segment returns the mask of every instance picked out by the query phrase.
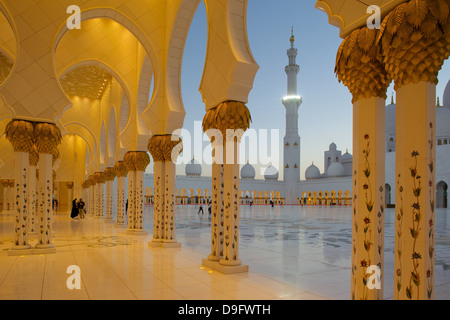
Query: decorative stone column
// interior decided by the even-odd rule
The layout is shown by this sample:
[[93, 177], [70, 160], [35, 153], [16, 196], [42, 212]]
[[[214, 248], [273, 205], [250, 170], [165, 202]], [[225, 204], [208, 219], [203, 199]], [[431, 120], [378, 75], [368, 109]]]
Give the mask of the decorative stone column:
[[105, 177], [106, 181], [106, 218], [105, 222], [108, 223], [113, 223], [115, 222], [113, 218], [113, 182], [116, 176], [115, 169], [113, 168], [107, 168], [104, 172]]
[[336, 71], [339, 81], [348, 87], [353, 97], [353, 191], [352, 240], [351, 299], [356, 300], [374, 300], [383, 299], [384, 267], [384, 210], [385, 202], [384, 198], [385, 176], [385, 109], [386, 91], [391, 81], [388, 77], [383, 65], [377, 58], [376, 36], [378, 30], [365, 27], [354, 31], [344, 40], [339, 49], [337, 56]]
[[94, 178], [96, 183], [95, 188], [96, 192], [95, 196], [96, 202], [96, 210], [95, 217], [100, 219], [105, 217], [104, 201], [105, 195], [104, 197], [105, 187], [106, 178], [103, 172], [97, 172], [94, 174]]
[[127, 222], [125, 214], [126, 198], [126, 187], [125, 182], [128, 172], [127, 167], [123, 161], [117, 161], [114, 167], [115, 173], [117, 177], [117, 221], [115, 226], [119, 228], [127, 228]]
[[53, 184], [53, 172], [52, 168], [53, 164], [53, 155], [57, 153], [56, 150], [62, 139], [60, 130], [54, 124], [46, 123], [35, 123], [35, 139], [36, 149], [39, 155], [38, 170], [39, 168], [38, 199], [39, 212], [38, 219], [39, 228], [38, 233], [38, 243], [35, 247], [38, 253], [52, 253], [56, 252], [52, 239], [53, 213], [52, 206]]
[[27, 121], [17, 120], [12, 120], [7, 126], [5, 131], [6, 137], [11, 143], [13, 147], [15, 155], [15, 169], [14, 173], [15, 181], [15, 235], [14, 244], [8, 252], [9, 255], [18, 255], [30, 253], [31, 246], [28, 242], [28, 237], [29, 191], [29, 187], [28, 183], [29, 175], [29, 153], [33, 147], [33, 135], [34, 129], [33, 124]]
[[33, 147], [29, 154], [29, 183], [28, 181], [29, 189], [29, 212], [28, 216], [29, 220], [29, 235], [36, 235], [37, 233], [36, 225], [37, 207], [38, 194], [37, 193], [37, 168], [39, 157], [36, 148], [34, 144]]
[[67, 183], [66, 181], [66, 186], [68, 189], [68, 211], [71, 212], [72, 206], [72, 202], [74, 199], [73, 194], [74, 182], [72, 181], [68, 181]]
[[[203, 259], [203, 264], [223, 273], [227, 273], [248, 272], [248, 265], [242, 265], [239, 256], [239, 189], [239, 148], [240, 140], [245, 131], [250, 127], [251, 118], [249, 110], [244, 103], [233, 101], [226, 101], [208, 112], [205, 117], [203, 123], [203, 129], [207, 133], [211, 140], [217, 141], [215, 145], [215, 161], [218, 165], [223, 164], [223, 184], [220, 184], [220, 180], [216, 180], [215, 184], [216, 190], [213, 189], [213, 200], [216, 193], [218, 202], [215, 206], [214, 211], [216, 221], [212, 225], [212, 234], [211, 245], [212, 251], [208, 259]], [[223, 193], [223, 245], [222, 240], [221, 229], [217, 224], [222, 224], [221, 220], [220, 198], [218, 195]], [[221, 179], [221, 167], [215, 167], [214, 177]], [[218, 143], [222, 139], [223, 145], [221, 152]], [[223, 255], [219, 257], [221, 250], [223, 250]], [[223, 159], [220, 159], [221, 155], [223, 155]], [[211, 139], [212, 135], [216, 138]]]
[[154, 202], [153, 237], [148, 246], [154, 247], [159, 246], [172, 248], [182, 246], [176, 241], [175, 232], [175, 199], [176, 195], [175, 186], [176, 180], [175, 163], [179, 154], [182, 149], [182, 142], [180, 138], [172, 135], [155, 135], [151, 137], [148, 145], [148, 149], [152, 156], [154, 161]]
[[8, 212], [9, 208], [9, 201], [8, 197], [9, 193], [9, 180], [5, 179], [1, 181], [3, 189], [3, 197], [2, 202], [3, 200], [2, 208], [2, 212], [4, 213]]
[[123, 163], [124, 162], [128, 171], [128, 227], [126, 232], [129, 234], [138, 235], [146, 235], [147, 233], [144, 229], [144, 216], [143, 218], [144, 210], [144, 177], [146, 168], [150, 162], [150, 158], [147, 152], [141, 151], [136, 152], [128, 152], [124, 157]]
[[90, 213], [92, 217], [95, 217], [96, 207], [96, 189], [95, 185], [96, 185], [95, 179], [93, 175], [90, 175], [87, 180], [89, 184], [89, 204], [88, 213]]
[[[218, 262], [223, 256], [223, 246], [224, 238], [223, 234], [224, 220], [224, 191], [223, 187], [224, 183], [224, 174], [223, 151], [223, 140], [222, 135], [219, 130], [219, 134], [214, 135], [214, 132], [210, 137], [213, 151], [212, 152], [213, 163], [212, 164], [212, 193], [211, 216], [211, 253], [208, 257], [208, 260]], [[209, 133], [212, 133], [210, 129]]]
[[450, 55], [449, 9], [450, 5], [448, 1], [433, 1], [417, 0], [401, 4], [384, 19], [380, 31], [379, 42], [386, 70], [394, 80], [397, 93], [396, 116], [396, 210], [395, 241], [395, 280], [394, 299], [425, 300], [434, 299], [435, 255], [435, 206], [436, 112], [435, 108], [437, 76], [444, 62]]

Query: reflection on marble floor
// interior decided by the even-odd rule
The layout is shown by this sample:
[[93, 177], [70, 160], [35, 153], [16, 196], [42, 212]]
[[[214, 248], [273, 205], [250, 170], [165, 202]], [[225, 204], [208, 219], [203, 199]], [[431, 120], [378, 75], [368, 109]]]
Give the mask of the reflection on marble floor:
[[[238, 299], [262, 300], [279, 299], [350, 299], [351, 211], [349, 207], [298, 207], [242, 206], [240, 218], [240, 259], [249, 266], [250, 271], [244, 274], [224, 275], [202, 266], [200, 262], [210, 254], [210, 219], [208, 214], [197, 214], [198, 206], [177, 206], [176, 237], [183, 247], [175, 249], [150, 248], [146, 245], [151, 238], [152, 226], [152, 207], [146, 207], [145, 229], [149, 232], [149, 236], [128, 236], [124, 231], [91, 216], [81, 221], [73, 221], [64, 213], [55, 214], [54, 240], [57, 250], [57, 254], [12, 257], [6, 254], [12, 243], [13, 215], [0, 214], [0, 299], [185, 299], [204, 300], [221, 299], [225, 300]], [[436, 215], [436, 278], [435, 299], [450, 299], [450, 210], [440, 209]], [[394, 287], [394, 210], [387, 210], [385, 242], [385, 274], [384, 299], [392, 299]], [[80, 265], [82, 283], [81, 290], [67, 290], [66, 281], [69, 276], [66, 272], [69, 265]], [[30, 242], [33, 246], [37, 241], [32, 237]]]

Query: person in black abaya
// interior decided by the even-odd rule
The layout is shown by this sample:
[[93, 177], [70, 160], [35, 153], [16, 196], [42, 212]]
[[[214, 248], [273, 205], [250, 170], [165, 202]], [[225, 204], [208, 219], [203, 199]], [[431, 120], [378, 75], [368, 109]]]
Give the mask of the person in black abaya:
[[72, 202], [71, 218], [73, 219], [78, 216], [79, 212], [77, 203], [77, 199], [75, 198]]

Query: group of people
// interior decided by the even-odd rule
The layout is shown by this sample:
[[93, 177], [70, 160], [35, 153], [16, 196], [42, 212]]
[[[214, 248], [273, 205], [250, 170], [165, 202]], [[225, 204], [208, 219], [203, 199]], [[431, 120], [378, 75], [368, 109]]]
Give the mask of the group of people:
[[72, 202], [71, 218], [74, 219], [78, 216], [80, 216], [80, 219], [84, 219], [85, 217], [86, 212], [85, 207], [85, 203], [81, 198], [77, 201], [76, 197]]
[[[199, 209], [198, 213], [199, 215], [201, 211], [202, 215], [204, 213], [202, 204], [201, 203]], [[208, 206], [208, 211], [210, 215], [211, 213], [211, 203], [209, 203]]]

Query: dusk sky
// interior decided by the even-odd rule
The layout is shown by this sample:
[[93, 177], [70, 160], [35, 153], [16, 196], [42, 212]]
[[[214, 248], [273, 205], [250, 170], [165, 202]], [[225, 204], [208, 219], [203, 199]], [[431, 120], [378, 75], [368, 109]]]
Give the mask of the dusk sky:
[[[333, 141], [344, 154], [347, 149], [352, 154], [352, 111], [351, 96], [347, 88], [337, 81], [334, 71], [337, 50], [342, 41], [339, 35], [339, 29], [329, 24], [327, 14], [314, 8], [316, 0], [248, 0], [248, 38], [253, 55], [260, 68], [257, 74], [247, 105], [251, 112], [252, 120], [251, 128], [257, 130], [279, 130], [280, 146], [285, 133], [285, 109], [281, 101], [287, 90], [287, 79], [284, 69], [288, 62], [286, 52], [290, 45], [290, 33], [293, 26], [296, 40], [295, 46], [299, 51], [296, 63], [301, 67], [298, 79], [298, 91], [303, 100], [299, 113], [299, 132], [301, 139], [301, 161], [300, 168], [302, 180], [306, 169], [313, 162], [323, 173], [324, 159], [323, 153]], [[199, 89], [203, 69], [206, 50], [207, 30], [205, 6], [202, 1], [194, 18], [185, 48], [182, 75], [182, 92], [186, 115], [184, 127], [193, 134], [195, 121], [201, 122], [205, 114], [205, 109]], [[437, 87], [437, 94], [441, 99], [446, 85], [450, 77], [450, 66], [447, 60], [439, 76], [440, 83]], [[210, 166], [203, 166], [203, 176], [210, 176]], [[184, 174], [184, 164], [177, 167], [177, 174]], [[392, 84], [388, 91], [388, 104], [393, 91]], [[255, 166], [256, 170], [256, 178], [261, 178], [259, 166]], [[282, 150], [280, 150], [280, 162], [282, 163]], [[279, 168], [281, 180], [283, 168]], [[204, 142], [203, 148], [209, 143]]]

